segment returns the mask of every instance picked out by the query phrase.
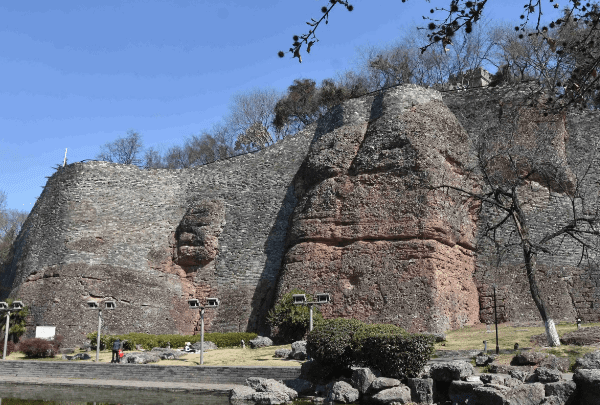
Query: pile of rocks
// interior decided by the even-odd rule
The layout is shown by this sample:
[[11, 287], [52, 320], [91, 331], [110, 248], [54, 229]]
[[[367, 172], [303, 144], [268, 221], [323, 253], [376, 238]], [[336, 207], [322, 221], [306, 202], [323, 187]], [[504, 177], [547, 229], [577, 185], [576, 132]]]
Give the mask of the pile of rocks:
[[286, 348], [275, 350], [275, 357], [284, 358], [284, 359], [303, 360], [307, 359], [308, 356], [306, 350], [306, 341], [297, 341], [291, 344], [291, 350]]
[[[343, 403], [398, 404], [418, 403], [423, 404], [451, 404], [552, 405], [577, 405], [600, 404], [600, 350], [588, 354], [577, 360], [573, 381], [564, 378], [565, 365], [563, 361], [547, 354], [525, 353], [515, 356], [511, 365], [489, 364], [490, 373], [475, 375], [473, 366], [468, 361], [444, 361], [427, 366], [417, 378], [396, 379], [383, 377], [375, 370], [367, 368], [354, 368], [350, 378], [343, 377], [322, 385], [313, 384], [302, 374], [300, 379], [281, 381], [251, 378], [246, 381], [246, 387], [233, 389], [230, 398], [233, 404], [240, 401], [264, 404], [280, 404], [294, 399], [299, 396], [313, 397], [313, 402]], [[303, 371], [312, 368], [303, 366]]]

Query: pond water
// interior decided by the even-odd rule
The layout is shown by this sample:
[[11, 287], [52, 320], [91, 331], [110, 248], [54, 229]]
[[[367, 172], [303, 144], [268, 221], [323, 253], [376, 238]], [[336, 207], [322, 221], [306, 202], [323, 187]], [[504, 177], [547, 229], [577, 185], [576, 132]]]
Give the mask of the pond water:
[[101, 405], [140, 405], [163, 404], [192, 405], [204, 404], [209, 405], [229, 405], [228, 396], [205, 395], [182, 393], [173, 393], [155, 392], [147, 390], [126, 389], [122, 388], [117, 389], [95, 388], [63, 387], [36, 385], [0, 384], [0, 405], [73, 405], [78, 404]]

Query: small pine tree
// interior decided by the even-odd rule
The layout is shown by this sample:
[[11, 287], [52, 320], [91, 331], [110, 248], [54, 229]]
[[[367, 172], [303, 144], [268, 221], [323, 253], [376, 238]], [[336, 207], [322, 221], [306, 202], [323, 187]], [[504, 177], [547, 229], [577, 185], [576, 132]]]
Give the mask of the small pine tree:
[[[309, 324], [310, 316], [308, 306], [302, 305], [294, 305], [293, 300], [293, 294], [306, 294], [307, 301], [312, 301], [313, 297], [302, 290], [298, 289], [294, 289], [282, 296], [273, 309], [268, 312], [267, 321], [273, 331], [272, 335], [275, 340], [281, 343], [291, 343], [295, 341], [302, 340], [309, 331]], [[319, 323], [323, 318], [317, 306], [313, 306], [313, 324]]]

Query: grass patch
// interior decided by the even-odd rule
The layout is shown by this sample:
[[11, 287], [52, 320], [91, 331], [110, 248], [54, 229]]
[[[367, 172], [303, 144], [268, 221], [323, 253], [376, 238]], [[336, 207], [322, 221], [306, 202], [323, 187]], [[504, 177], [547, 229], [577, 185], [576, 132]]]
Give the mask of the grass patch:
[[[284, 348], [291, 349], [291, 345], [285, 345], [281, 346], [274, 346], [255, 349], [227, 348], [208, 351], [204, 353], [204, 365], [211, 366], [262, 366], [285, 367], [300, 367], [303, 362], [273, 357], [277, 349]], [[178, 366], [198, 366], [200, 362], [200, 353], [189, 353], [175, 360], [161, 360], [156, 363], [148, 363], [151, 364]], [[112, 351], [108, 350], [100, 351], [99, 360], [100, 363], [110, 363], [112, 356]], [[9, 360], [28, 360], [22, 352], [13, 352], [6, 358]], [[96, 357], [96, 351], [89, 351], [90, 360], [77, 360], [77, 362], [94, 362]], [[34, 359], [37, 361], [63, 361], [61, 355], [51, 358]], [[72, 355], [83, 352], [84, 351], [76, 351]]]
[[[494, 352], [496, 344], [495, 339], [495, 328], [493, 324], [491, 327], [491, 333], [487, 332], [486, 324], [480, 324], [459, 329], [446, 332], [447, 341], [435, 344], [436, 350], [483, 350], [483, 341], [488, 340], [488, 352]], [[514, 326], [510, 323], [498, 324], [499, 346], [500, 350], [514, 350], [514, 343], [519, 343], [520, 348], [529, 348], [533, 346], [529, 339], [533, 336], [545, 333], [545, 328], [542, 326], [526, 327], [520, 326]], [[559, 336], [577, 329], [576, 324], [557, 324], [556, 326]], [[585, 327], [592, 326], [600, 326], [600, 323], [585, 324]], [[563, 348], [576, 348], [580, 346], [560, 346]], [[559, 348], [564, 355], [560, 357], [566, 357], [566, 352]]]

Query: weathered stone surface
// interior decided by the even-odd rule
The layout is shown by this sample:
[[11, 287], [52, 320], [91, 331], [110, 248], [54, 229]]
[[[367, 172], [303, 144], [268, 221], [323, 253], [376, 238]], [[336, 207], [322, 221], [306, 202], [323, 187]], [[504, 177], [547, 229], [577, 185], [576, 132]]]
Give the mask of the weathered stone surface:
[[290, 401], [296, 399], [298, 395], [298, 393], [281, 382], [273, 379], [268, 379], [257, 377], [251, 377], [246, 380], [246, 385], [259, 393], [266, 393], [275, 394], [272, 396], [254, 396], [254, 400], [258, 402], [272, 400], [268, 398], [273, 398], [273, 400], [278, 400], [283, 398], [283, 402]]
[[474, 387], [473, 392], [476, 396], [477, 400], [477, 404], [492, 405], [507, 405], [507, 394], [510, 388], [500, 385], [490, 384], [482, 387]]
[[383, 377], [376, 377], [372, 382], [369, 388], [369, 391], [381, 391], [381, 390], [395, 387], [401, 385], [401, 381], [396, 379]]
[[480, 382], [475, 381], [471, 382], [463, 381], [452, 381], [449, 388], [449, 397], [453, 404], [470, 404], [476, 402], [476, 395], [472, 390], [476, 387], [483, 386], [483, 382], [479, 381]]
[[486, 355], [478, 355], [480, 356], [476, 356], [475, 360], [476, 366], [481, 367], [485, 366], [493, 362], [494, 360], [494, 358], [490, 356]]
[[436, 363], [431, 366], [430, 375], [433, 380], [451, 382], [449, 381], [459, 380], [471, 375], [472, 375], [474, 370], [472, 365], [464, 361], [449, 361], [451, 362]]
[[514, 369], [510, 369], [509, 371], [508, 369], [508, 374], [513, 378], [522, 382], [524, 382], [528, 376], [529, 372], [524, 370]]
[[377, 378], [376, 374], [369, 368], [357, 368], [353, 370], [351, 378], [352, 384], [361, 394], [365, 394], [369, 389], [374, 380]]
[[158, 355], [161, 360], [167, 360], [176, 359], [186, 354], [184, 351], [175, 350], [163, 348], [153, 348], [150, 352], [154, 354]]
[[[217, 345], [214, 342], [210, 341], [204, 341], [203, 348], [204, 352], [218, 349]], [[197, 351], [200, 351], [200, 342], [195, 342], [195, 343], [191, 345], [191, 348]]]
[[600, 350], [595, 350], [597, 351], [591, 352], [586, 354], [580, 358], [576, 359], [574, 368], [577, 369], [581, 368], [582, 369], [600, 369]]
[[180, 266], [205, 266], [216, 258], [218, 251], [218, 240], [225, 224], [225, 214], [224, 201], [220, 199], [207, 200], [194, 203], [187, 211], [176, 230], [175, 236], [177, 243], [176, 256], [173, 261]]
[[596, 343], [600, 343], [600, 326], [595, 326], [593, 327], [585, 327], [565, 334], [561, 336], [560, 340], [562, 344], [571, 345], [591, 345]]
[[277, 357], [282, 358], [288, 358], [289, 356], [292, 352], [290, 349], [283, 348], [281, 349], [276, 350], [274, 355]]
[[290, 401], [289, 396], [282, 392], [255, 392], [252, 397], [252, 399], [256, 404], [267, 405], [276, 405], [285, 403]]
[[372, 322], [395, 323], [409, 330], [427, 330], [436, 332], [477, 322], [479, 308], [475, 285], [470, 283], [474, 265], [473, 246], [474, 217], [457, 216], [456, 202], [445, 193], [427, 192], [420, 187], [422, 176], [447, 176], [449, 181], [463, 181], [462, 171], [467, 162], [467, 137], [452, 114], [444, 107], [439, 93], [407, 85], [378, 97], [352, 100], [355, 116], [347, 103], [331, 114], [340, 114], [340, 126], [316, 138], [295, 183], [299, 196], [289, 235], [290, 241], [278, 290], [280, 296], [299, 285], [308, 290], [329, 291], [335, 304], [321, 307], [325, 317], [352, 317]]
[[514, 356], [510, 364], [519, 365], [537, 365], [549, 355], [546, 353], [535, 351], [527, 351]]
[[359, 399], [359, 391], [351, 386], [351, 385], [343, 381], [336, 381], [338, 382], [333, 382], [327, 385], [326, 392], [326, 401], [329, 402], [352, 403]]
[[92, 358], [86, 353], [80, 353], [72, 356], [66, 355], [62, 355], [62, 359], [65, 360], [88, 360]]
[[298, 360], [304, 360], [307, 358], [306, 345], [306, 341], [297, 341], [291, 344], [291, 352], [289, 357]]
[[152, 363], [160, 361], [160, 355], [156, 352], [144, 351], [146, 352], [136, 352], [128, 353], [124, 354], [123, 358], [121, 358], [121, 363], [125, 363], [142, 364]]
[[548, 383], [557, 382], [562, 379], [562, 374], [559, 370], [554, 370], [543, 367], [538, 367], [534, 372], [537, 379], [540, 383]]
[[588, 398], [595, 398], [600, 404], [600, 370], [577, 369], [573, 376], [573, 380], [577, 386], [577, 390], [580, 394], [580, 395], [584, 393], [589, 396]]
[[502, 374], [481, 374], [479, 377], [482, 382], [486, 384], [504, 385], [505, 380], [507, 376]]
[[249, 341], [251, 349], [252, 348], [256, 348], [272, 346], [273, 342], [270, 338], [262, 336], [259, 336]]
[[555, 396], [559, 399], [561, 404], [568, 405], [575, 405], [576, 397], [576, 385], [574, 381], [560, 381], [558, 382], [548, 383], [544, 385], [545, 393], [546, 397]]
[[307, 395], [312, 393], [314, 386], [311, 382], [300, 378], [296, 378], [298, 379], [286, 380], [285, 379], [284, 384], [295, 391], [300, 395]]
[[544, 400], [539, 404], [542, 405], [564, 405], [564, 402], [561, 401], [560, 398], [559, 398], [555, 396], [548, 396], [544, 398]]
[[390, 404], [394, 403], [405, 404], [409, 403], [411, 400], [411, 390], [407, 386], [401, 385], [395, 387], [383, 390], [375, 394], [370, 397], [370, 402], [377, 404]]
[[407, 378], [407, 384], [410, 388], [411, 392], [411, 398], [413, 402], [427, 404], [433, 404], [433, 379], [429, 378]]
[[553, 355], [549, 355], [549, 356], [542, 360], [538, 365], [538, 366], [560, 371], [564, 373], [569, 372], [570, 362], [568, 358], [560, 357], [560, 358]]
[[529, 384], [522, 384], [518, 386], [511, 388], [506, 395], [509, 405], [539, 405], [544, 398], [545, 394], [544, 385], [540, 383], [533, 383]]
[[253, 401], [253, 396], [256, 392], [255, 390], [249, 387], [245, 386], [235, 386], [230, 392], [229, 396], [229, 400], [233, 403], [237, 403], [245, 401]]

